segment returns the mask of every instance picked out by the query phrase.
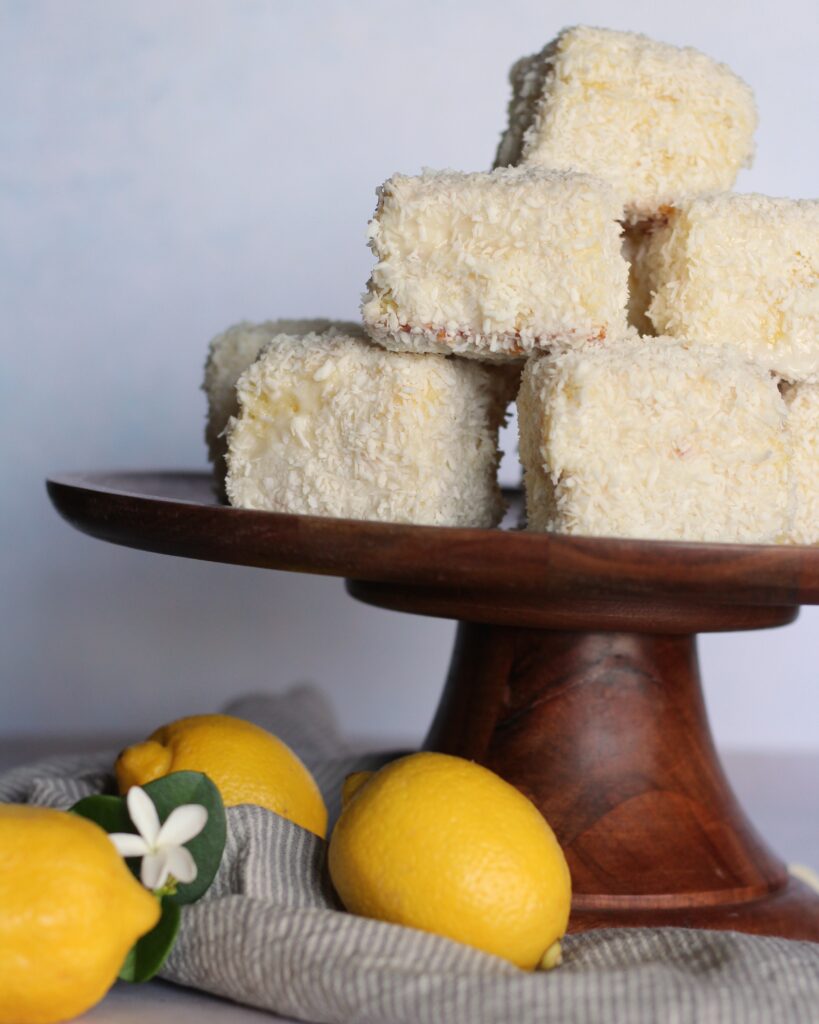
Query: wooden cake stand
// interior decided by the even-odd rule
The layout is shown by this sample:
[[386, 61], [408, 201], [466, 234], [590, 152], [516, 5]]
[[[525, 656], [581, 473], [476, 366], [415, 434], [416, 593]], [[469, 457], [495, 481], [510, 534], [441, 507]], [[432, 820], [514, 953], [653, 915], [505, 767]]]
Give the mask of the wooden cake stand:
[[420, 527], [237, 510], [217, 504], [206, 474], [145, 472], [59, 476], [47, 482], [54, 506], [73, 526], [97, 538], [153, 552], [264, 568], [347, 577], [347, 591], [363, 602], [400, 611], [460, 620], [449, 677], [425, 747], [481, 761], [530, 796], [552, 825], [566, 853], [575, 883], [571, 931], [607, 926], [672, 925], [736, 930], [819, 941], [819, 897], [793, 878], [749, 824], [728, 785], [712, 741], [701, 692], [695, 638], [697, 632], [761, 629], [791, 623], [802, 603], [819, 603], [819, 548], [654, 542], [532, 534], [520, 531]]

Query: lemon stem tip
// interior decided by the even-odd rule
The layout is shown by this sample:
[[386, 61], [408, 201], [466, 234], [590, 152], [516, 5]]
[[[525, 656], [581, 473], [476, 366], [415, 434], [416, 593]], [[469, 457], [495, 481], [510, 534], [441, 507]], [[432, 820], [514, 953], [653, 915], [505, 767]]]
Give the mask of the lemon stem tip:
[[556, 940], [544, 953], [537, 966], [537, 970], [550, 970], [556, 967], [562, 963], [562, 949], [560, 941]]

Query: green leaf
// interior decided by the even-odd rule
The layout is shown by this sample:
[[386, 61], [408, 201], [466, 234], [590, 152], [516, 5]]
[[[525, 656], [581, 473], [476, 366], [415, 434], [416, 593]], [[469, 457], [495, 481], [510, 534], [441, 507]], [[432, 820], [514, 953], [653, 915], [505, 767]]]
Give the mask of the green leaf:
[[119, 973], [119, 978], [128, 982], [139, 983], [148, 981], [159, 971], [166, 959], [176, 939], [180, 927], [181, 911], [178, 905], [166, 897], [162, 901], [162, 913], [158, 924], [131, 948]]
[[179, 885], [176, 893], [164, 899], [179, 905], [191, 903], [200, 898], [212, 883], [220, 864], [226, 840], [226, 818], [224, 806], [218, 789], [207, 776], [200, 772], [184, 771], [169, 774], [142, 787], [155, 803], [161, 823], [165, 821], [174, 808], [183, 804], [199, 804], [205, 807], [208, 813], [207, 824], [201, 833], [186, 844], [197, 865], [197, 875], [193, 882]]
[[[206, 808], [209, 817], [203, 831], [186, 844], [197, 866], [197, 875], [192, 883], [178, 885], [176, 892], [161, 899], [162, 913], [157, 925], [137, 942], [129, 952], [119, 974], [122, 980], [133, 982], [149, 981], [160, 969], [176, 940], [181, 920], [180, 906], [198, 900], [212, 883], [220, 864], [226, 840], [226, 815], [219, 791], [206, 775], [196, 772], [176, 772], [145, 785], [144, 789], [154, 804], [162, 824], [175, 808], [184, 804], [200, 804]], [[121, 832], [137, 834], [137, 830], [129, 817], [125, 797], [97, 795], [82, 799], [72, 807], [71, 811], [96, 823], [109, 833]], [[127, 858], [126, 863], [138, 879], [141, 858]]]
[[71, 812], [79, 815], [99, 825], [108, 833], [115, 833], [120, 832], [137, 833], [129, 817], [125, 800], [118, 796], [93, 795], [80, 800], [70, 808]]
[[[197, 866], [197, 875], [192, 883], [178, 885], [176, 893], [165, 897], [180, 906], [199, 899], [211, 885], [221, 862], [226, 839], [226, 815], [220, 793], [212, 781], [201, 772], [184, 771], [170, 774], [145, 785], [144, 789], [154, 803], [161, 823], [165, 821], [175, 807], [185, 804], [201, 804], [208, 811], [208, 820], [202, 832], [185, 845], [192, 855]], [[137, 830], [129, 818], [125, 797], [96, 795], [79, 800], [70, 810], [96, 823], [109, 833], [122, 832], [136, 834]], [[128, 858], [126, 862], [134, 875], [139, 879], [141, 858]]]
[[[71, 812], [83, 817], [102, 827], [108, 833], [129, 833], [136, 834], [137, 830], [133, 824], [128, 813], [125, 799], [121, 797], [104, 795], [94, 795], [82, 799], [70, 808]], [[140, 877], [141, 858], [137, 857], [125, 858], [126, 865], [137, 880], [141, 882]]]

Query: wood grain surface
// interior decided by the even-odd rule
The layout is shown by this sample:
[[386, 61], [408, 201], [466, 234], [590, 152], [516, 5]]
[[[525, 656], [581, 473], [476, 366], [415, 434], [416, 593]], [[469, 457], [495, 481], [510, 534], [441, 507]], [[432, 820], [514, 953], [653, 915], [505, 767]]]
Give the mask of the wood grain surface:
[[819, 940], [819, 898], [789, 878], [784, 865], [764, 844], [742, 812], [722, 771], [709, 729], [701, 691], [694, 637], [677, 635], [538, 630], [461, 623], [444, 695], [424, 746], [476, 760], [502, 775], [532, 799], [549, 821], [566, 853], [573, 879], [572, 931], [609, 925], [659, 924], [730, 928]]
[[[49, 494], [57, 510], [76, 528], [101, 539], [149, 551], [257, 567], [340, 576], [356, 580], [453, 589], [495, 603], [506, 601], [533, 606], [550, 599], [619, 604], [645, 610], [645, 601], [789, 609], [819, 602], [819, 547], [707, 544], [564, 536], [519, 530], [443, 528], [291, 515], [235, 509], [218, 503], [206, 472], [113, 472], [57, 475], [47, 482]], [[519, 492], [507, 493], [513, 504], [521, 502]]]

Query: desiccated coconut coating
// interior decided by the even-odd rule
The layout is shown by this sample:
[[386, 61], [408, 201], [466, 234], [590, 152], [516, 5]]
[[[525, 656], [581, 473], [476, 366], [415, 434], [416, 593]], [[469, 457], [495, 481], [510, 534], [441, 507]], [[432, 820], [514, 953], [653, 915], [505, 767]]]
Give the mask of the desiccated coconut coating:
[[508, 168], [485, 174], [427, 170], [417, 177], [394, 175], [378, 190], [379, 202], [370, 227], [370, 245], [377, 259], [362, 305], [365, 328], [376, 342], [399, 351], [451, 353], [485, 359], [518, 358], [529, 351], [559, 343], [569, 344], [623, 333], [627, 295], [627, 267], [620, 252], [619, 223], [623, 208], [612, 187], [587, 176], [532, 168]]
[[658, 333], [693, 338], [708, 344], [730, 343], [765, 367], [791, 380], [819, 381], [819, 201], [772, 198], [754, 194], [720, 193], [696, 199], [668, 212], [667, 223], [652, 234], [642, 268], [653, 296], [647, 312]]
[[499, 145], [495, 166], [534, 163], [553, 168], [571, 168], [608, 179], [623, 193], [629, 220], [653, 217], [659, 208], [686, 195], [732, 187], [739, 169], [750, 164], [757, 118], [752, 90], [726, 66], [693, 49], [657, 42], [639, 34], [580, 26], [566, 29], [540, 53], [517, 61], [510, 74], [513, 94], [509, 107], [509, 123]]
[[795, 493], [795, 509], [793, 525], [788, 538], [792, 543], [814, 545], [819, 543], [819, 385], [801, 384], [791, 386], [785, 390], [785, 399], [788, 410], [792, 457], [792, 470]]
[[629, 340], [550, 356], [535, 356], [527, 363], [518, 400], [521, 460], [523, 464], [529, 529], [574, 534], [672, 540], [731, 542], [780, 542], [787, 534], [792, 513], [786, 410], [773, 377], [729, 348], [720, 350], [665, 338]]
[[212, 339], [209, 345], [202, 388], [206, 392], [208, 406], [205, 433], [209, 457], [214, 467], [217, 483], [221, 489], [224, 483], [226, 444], [224, 434], [229, 418], [239, 412], [235, 391], [236, 383], [240, 375], [258, 356], [266, 344], [278, 334], [299, 335], [324, 332], [331, 329], [354, 334], [361, 332], [360, 324], [317, 318], [298, 320], [281, 319], [257, 324], [244, 321], [229, 328]]
[[498, 429], [503, 410], [497, 387], [487, 369], [475, 363], [441, 357], [388, 352], [362, 339], [332, 334], [276, 337], [240, 378], [236, 389], [241, 412], [229, 425], [227, 493], [233, 506], [268, 511], [447, 526], [494, 526], [500, 521], [504, 506], [497, 483]]

